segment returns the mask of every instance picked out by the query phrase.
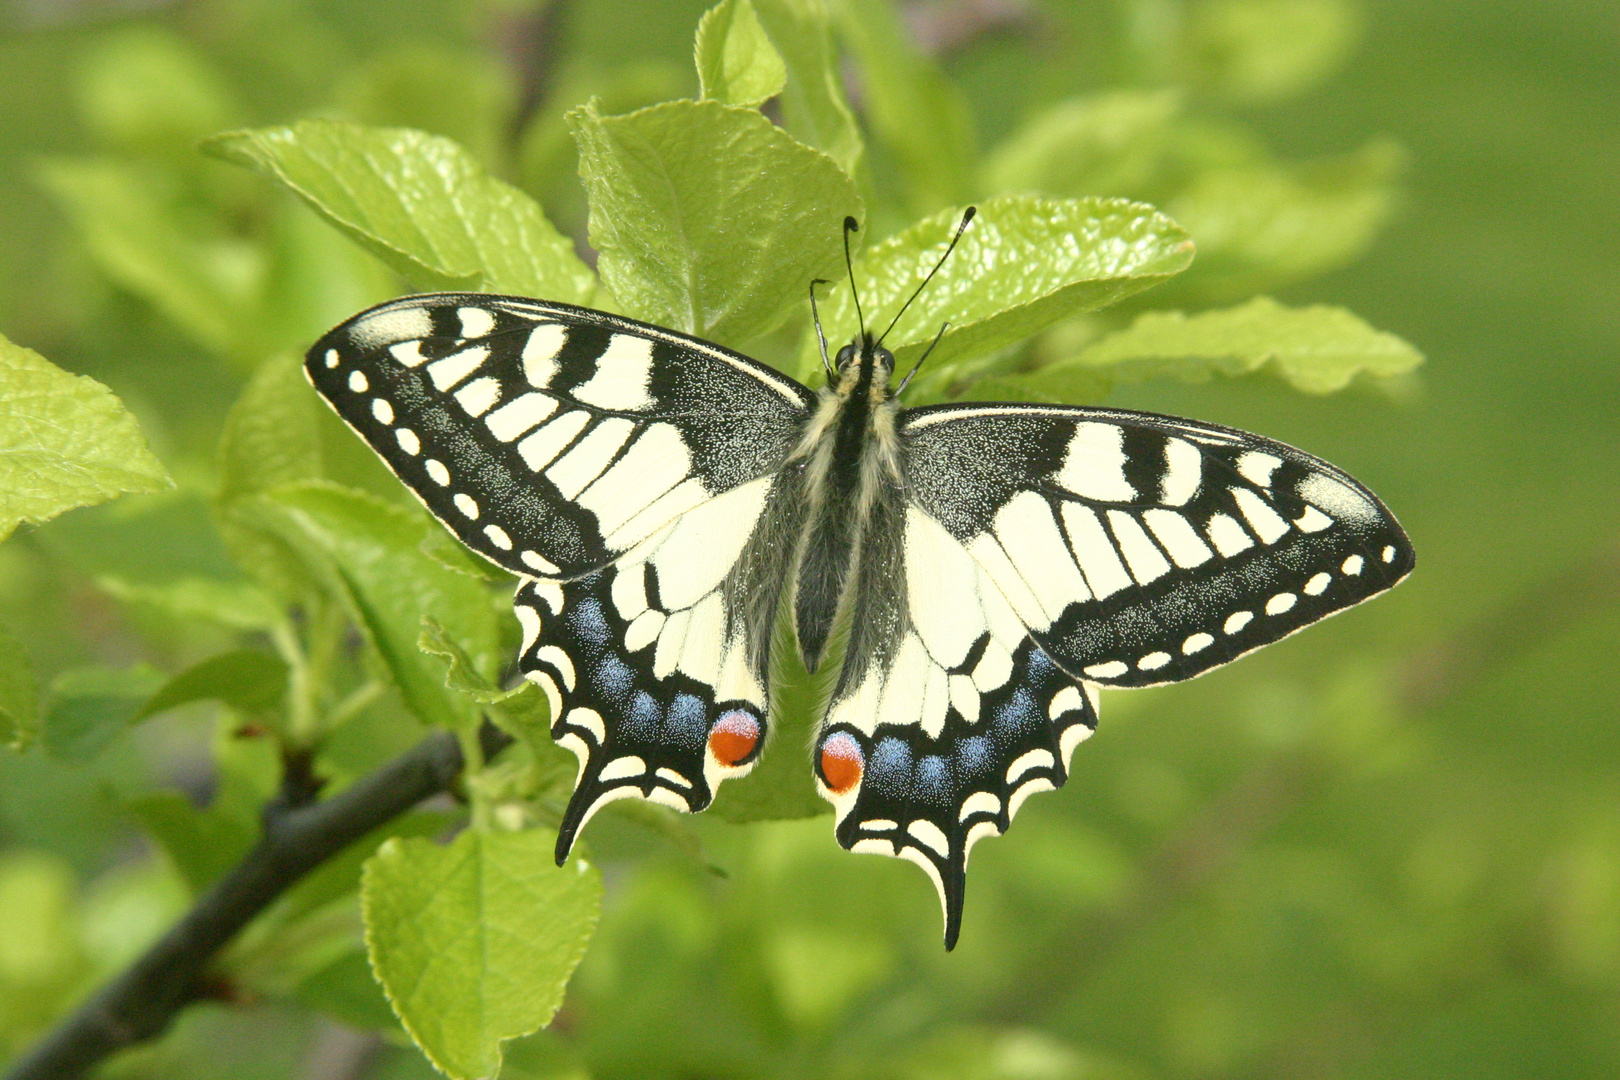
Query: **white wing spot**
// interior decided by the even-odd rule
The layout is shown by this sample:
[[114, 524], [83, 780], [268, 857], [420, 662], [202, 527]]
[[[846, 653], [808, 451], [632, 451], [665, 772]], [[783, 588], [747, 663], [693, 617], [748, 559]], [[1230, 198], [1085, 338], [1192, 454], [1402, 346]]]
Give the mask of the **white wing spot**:
[[643, 775], [648, 770], [645, 761], [638, 756], [628, 755], [616, 759], [604, 766], [599, 775], [599, 780], [604, 782], [619, 779]]
[[562, 589], [556, 582], [535, 580], [530, 583], [530, 592], [543, 602], [554, 615], [561, 610], [564, 600]]
[[1359, 555], [1352, 555], [1344, 560], [1341, 568], [1343, 573], [1349, 576], [1358, 576], [1363, 568], [1364, 564], [1364, 559]]
[[1143, 518], [1154, 536], [1179, 567], [1188, 568], [1199, 566], [1213, 557], [1213, 553], [1182, 514], [1176, 511], [1164, 509], [1153, 509], [1145, 512]]
[[1315, 507], [1307, 505], [1306, 509], [1299, 518], [1295, 519], [1294, 523], [1302, 532], [1311, 533], [1319, 532], [1333, 525], [1334, 521]]
[[340, 363], [340, 355], [336, 349], [328, 349], [325, 355], [325, 366], [329, 369], [334, 369], [338, 367]]
[[692, 783], [685, 777], [674, 770], [665, 767], [661, 767], [656, 771], [655, 776], [688, 789], [692, 788]]
[[634, 432], [634, 424], [625, 418], [610, 418], [599, 423], [547, 469], [544, 475], [556, 487], [563, 498], [572, 501], [599, 476]]
[[1084, 498], [1107, 502], [1129, 502], [1137, 499], [1137, 493], [1125, 476], [1126, 457], [1123, 447], [1123, 429], [1116, 424], [1099, 422], [1083, 422], [1076, 425], [1068, 446], [1064, 464], [1053, 478], [1058, 484]]
[[421, 351], [419, 341], [412, 340], [397, 343], [388, 347], [388, 352], [405, 367], [410, 368], [418, 367], [429, 359]]
[[1381, 553], [1381, 558], [1385, 563], [1389, 563], [1393, 562], [1396, 555], [1396, 549], [1392, 546], [1386, 546]]
[[1124, 511], [1110, 510], [1107, 515], [1111, 528], [1133, 576], [1139, 583], [1145, 585], [1157, 579], [1170, 571], [1170, 565], [1133, 516]]
[[1138, 670], [1148, 671], [1157, 670], [1167, 665], [1171, 659], [1170, 653], [1162, 651], [1155, 651], [1144, 656], [1137, 661]]
[[1362, 521], [1376, 521], [1379, 517], [1378, 511], [1368, 499], [1344, 483], [1321, 473], [1316, 473], [1309, 476], [1297, 486], [1297, 495], [1307, 502], [1325, 511], [1331, 517], [1339, 520], [1350, 519]]
[[368, 351], [411, 339], [424, 338], [433, 332], [432, 318], [424, 308], [413, 306], [401, 306], [372, 313], [351, 325], [349, 332], [350, 338], [359, 349]]
[[520, 561], [525, 565], [541, 573], [554, 575], [560, 572], [556, 565], [532, 550], [525, 549], [519, 555]]
[[1274, 595], [1267, 603], [1265, 609], [1266, 614], [1275, 616], [1288, 612], [1296, 605], [1297, 597], [1294, 593], [1284, 592]]
[[485, 534], [494, 546], [504, 551], [512, 550], [513, 544], [509, 536], [503, 529], [496, 525], [487, 525], [484, 530]]
[[1053, 767], [1056, 761], [1049, 750], [1038, 748], [1029, 751], [1014, 760], [1009, 766], [1006, 773], [1006, 783], [1013, 784], [1025, 774], [1033, 770]]
[[1247, 488], [1232, 488], [1232, 493], [1241, 513], [1262, 541], [1268, 544], [1274, 543], [1290, 530], [1289, 522], [1271, 508], [1260, 495]]
[[1055, 720], [1066, 712], [1083, 709], [1084, 700], [1079, 689], [1071, 684], [1059, 690], [1050, 701], [1048, 709], [1049, 719]]
[[649, 339], [622, 333], [612, 335], [605, 351], [597, 360], [596, 372], [590, 379], [572, 391], [572, 397], [583, 403], [617, 411], [632, 411], [646, 409], [653, 404], [648, 392], [653, 354], [653, 342]]
[[1321, 595], [1327, 588], [1331, 580], [1331, 575], [1324, 571], [1315, 575], [1307, 581], [1303, 588], [1305, 594], [1311, 596]]
[[462, 338], [467, 339], [484, 337], [494, 329], [496, 322], [494, 315], [486, 309], [473, 307], [461, 307], [457, 312], [461, 327]]
[[484, 420], [492, 435], [502, 442], [511, 442], [550, 416], [557, 408], [557, 401], [548, 395], [536, 392], [528, 392], [494, 410]]
[[413, 430], [401, 427], [395, 430], [396, 439], [402, 451], [412, 456], [419, 455], [421, 447], [419, 439]]
[[556, 669], [561, 676], [566, 689], [572, 691], [576, 684], [576, 671], [570, 658], [564, 650], [555, 645], [548, 645], [539, 649], [535, 654], [535, 660], [549, 665]]
[[969, 796], [964, 802], [959, 813], [959, 821], [963, 821], [974, 814], [985, 813], [992, 815], [999, 815], [1001, 808], [1001, 799], [992, 792], [980, 791]]
[[1243, 610], [1234, 613], [1228, 617], [1223, 626], [1223, 632], [1228, 635], [1232, 635], [1238, 633], [1251, 622], [1254, 617], [1253, 612]]
[[916, 819], [909, 823], [906, 830], [910, 836], [934, 851], [942, 857], [947, 857], [949, 853], [949, 842], [943, 831], [932, 822], [925, 819]]
[[479, 514], [479, 507], [475, 500], [464, 493], [457, 493], [453, 499], [454, 504], [461, 513], [469, 519], [477, 520]]
[[591, 734], [597, 745], [601, 745], [605, 742], [606, 734], [605, 724], [599, 713], [592, 709], [585, 707], [579, 707], [570, 711], [565, 718], [565, 722], [570, 725], [582, 728]]
[[1169, 438], [1165, 445], [1165, 460], [1166, 470], [1160, 481], [1160, 501], [1167, 506], [1179, 506], [1184, 504], [1196, 494], [1201, 483], [1202, 453], [1191, 443], [1178, 438]]
[[543, 389], [548, 386], [558, 369], [556, 358], [566, 342], [566, 329], [559, 323], [543, 323], [536, 326], [531, 332], [521, 354], [526, 380], [534, 387]]
[[1209, 519], [1206, 531], [1217, 551], [1224, 557], [1231, 557], [1253, 546], [1253, 541], [1248, 534], [1236, 520], [1225, 513], [1217, 512]]
[[427, 372], [435, 388], [441, 392], [448, 392], [479, 368], [490, 355], [490, 348], [486, 346], [475, 346], [447, 356], [428, 365]]
[[394, 411], [391, 405], [386, 399], [376, 398], [372, 402], [372, 413], [377, 422], [384, 425], [392, 425], [395, 419]]
[[642, 611], [630, 624], [625, 631], [625, 648], [628, 653], [635, 653], [657, 640], [666, 620], [665, 613], [654, 609]]
[[1246, 479], [1263, 488], [1270, 487], [1274, 472], [1282, 463], [1281, 459], [1273, 455], [1255, 451], [1243, 453], [1237, 460], [1238, 472]]
[[1083, 669], [1085, 675], [1095, 678], [1114, 678], [1126, 674], [1129, 670], [1128, 665], [1121, 661], [1116, 660], [1088, 666]]
[[564, 450], [584, 428], [589, 421], [589, 415], [583, 410], [576, 409], [561, 414], [517, 443], [517, 450], [527, 466], [533, 471], [538, 472], [548, 466], [555, 457]]
[[1131, 586], [1131, 578], [1097, 514], [1090, 508], [1074, 502], [1064, 502], [1061, 512], [1071, 547], [1092, 593], [1100, 600]]
[[365, 374], [362, 371], [356, 370], [351, 372], [348, 381], [349, 390], [355, 393], [365, 393], [369, 388], [369, 382]]
[[980, 696], [971, 679], [965, 675], [956, 674], [949, 677], [949, 701], [969, 724], [975, 723], [979, 720]]
[[437, 484], [441, 486], [448, 486], [451, 478], [448, 470], [442, 463], [435, 459], [425, 459], [424, 468], [430, 478]]
[[454, 394], [455, 399], [465, 412], [474, 417], [481, 416], [492, 408], [501, 395], [501, 383], [493, 377], [481, 377], [468, 383]]
[[1183, 655], [1192, 655], [1210, 646], [1215, 640], [1213, 636], [1204, 632], [1200, 632], [1188, 637], [1182, 646]]

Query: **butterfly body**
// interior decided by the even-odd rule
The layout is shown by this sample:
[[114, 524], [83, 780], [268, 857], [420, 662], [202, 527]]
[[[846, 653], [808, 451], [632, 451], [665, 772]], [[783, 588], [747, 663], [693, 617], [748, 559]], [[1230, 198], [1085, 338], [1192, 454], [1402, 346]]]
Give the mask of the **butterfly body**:
[[356, 315], [313, 346], [305, 367], [316, 387], [442, 522], [472, 548], [522, 578], [513, 604], [524, 635], [518, 666], [550, 700], [554, 739], [581, 759], [575, 791], [559, 828], [559, 862], [592, 814], [611, 800], [637, 796], [690, 812], [708, 807], [720, 783], [750, 771], [769, 741], [772, 646], [781, 620], [808, 669], [829, 665], [830, 695], [809, 763], [846, 849], [903, 857], [923, 867], [942, 897], [948, 948], [959, 930], [968, 853], [979, 839], [1005, 832], [1027, 796], [1063, 785], [1072, 749], [1095, 729], [1098, 687], [1138, 687], [1192, 677], [1389, 588], [1412, 569], [1411, 544], [1377, 498], [1335, 467], [1270, 439], [1212, 425], [1121, 410], [1009, 404], [951, 404], [902, 409], [892, 385], [894, 358], [864, 332], [841, 351], [818, 392], [732, 351], [667, 329], [568, 305], [478, 293], [407, 297]]

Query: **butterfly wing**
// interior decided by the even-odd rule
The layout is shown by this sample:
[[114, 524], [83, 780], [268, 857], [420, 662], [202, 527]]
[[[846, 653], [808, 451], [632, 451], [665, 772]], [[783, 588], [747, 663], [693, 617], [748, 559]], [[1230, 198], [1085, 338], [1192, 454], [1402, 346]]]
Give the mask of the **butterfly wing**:
[[1190, 678], [1390, 587], [1410, 571], [1414, 556], [1404, 533], [1376, 497], [1333, 466], [1280, 443], [1224, 428], [1138, 413], [1017, 405], [951, 405], [907, 411], [899, 423], [905, 464], [905, 495], [869, 532], [847, 658], [817, 748], [817, 780], [837, 813], [836, 838], [847, 849], [901, 856], [922, 865], [941, 893], [947, 948], [959, 931], [967, 857], [977, 839], [1006, 831], [1025, 797], [1063, 785], [1072, 751], [1097, 725], [1096, 685], [1141, 686]]
[[768, 646], [793, 504], [779, 494], [775, 474], [796, 443], [812, 397], [807, 389], [746, 357], [684, 335], [593, 310], [520, 298], [475, 294], [432, 294], [403, 298], [362, 313], [326, 334], [309, 352], [305, 367], [314, 386], [439, 519], [471, 548], [524, 579], [514, 603], [524, 635], [519, 668], [549, 696], [554, 739], [580, 757], [580, 773], [559, 833], [558, 860], [565, 858], [580, 827], [606, 801], [636, 795], [692, 812], [708, 806], [717, 783], [751, 769], [765, 740]]
[[1140, 687], [1191, 678], [1391, 588], [1414, 567], [1413, 549], [1398, 523], [1376, 496], [1335, 466], [1286, 445], [1233, 429], [1126, 411], [1016, 405], [951, 405], [908, 411], [900, 424], [908, 451], [908, 493], [915, 506], [941, 524], [986, 570], [1041, 648], [1068, 673], [1105, 686]]
[[776, 468], [791, 448], [812, 397], [807, 389], [759, 363], [699, 339], [605, 313], [561, 304], [485, 294], [429, 294], [402, 298], [365, 311], [330, 331], [308, 353], [305, 370], [314, 386], [436, 516], [468, 546], [516, 575], [569, 578], [600, 568], [667, 526], [675, 517]]

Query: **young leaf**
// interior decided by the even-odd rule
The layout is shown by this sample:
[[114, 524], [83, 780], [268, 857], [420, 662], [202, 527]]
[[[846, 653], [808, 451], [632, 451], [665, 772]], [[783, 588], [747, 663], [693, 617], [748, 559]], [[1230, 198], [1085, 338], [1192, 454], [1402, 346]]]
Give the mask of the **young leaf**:
[[334, 121], [306, 120], [288, 127], [247, 130], [217, 136], [203, 145], [208, 152], [251, 168], [287, 186], [325, 218], [420, 287], [446, 289], [478, 288], [583, 304], [593, 294], [594, 277], [533, 201], [519, 190], [485, 173], [461, 147], [447, 139], [408, 129], [373, 128]]
[[1353, 153], [1290, 167], [1266, 163], [1211, 169], [1201, 175], [1165, 206], [1196, 240], [1200, 251], [1199, 269], [1184, 284], [1199, 297], [1220, 300], [1249, 295], [1260, 289], [1273, 289], [1336, 268], [1361, 254], [1388, 218], [1395, 200], [1394, 182], [1404, 156], [1398, 145], [1378, 140]]
[[579, 856], [561, 869], [553, 863], [554, 835], [544, 830], [490, 834], [467, 829], [446, 847], [421, 839], [389, 840], [365, 866], [361, 894], [372, 967], [407, 1032], [435, 1065], [455, 1080], [495, 1076], [501, 1066], [501, 1042], [536, 1031], [550, 1021], [597, 922], [601, 895], [600, 875]]
[[1291, 97], [1313, 87], [1332, 75], [1352, 52], [1360, 29], [1357, 7], [1345, 0], [1207, 0], [1191, 8], [1186, 32], [1192, 79], [1232, 102], [1259, 105]]
[[36, 353], [0, 337], [0, 540], [8, 537], [21, 522], [42, 523], [72, 508], [100, 503], [123, 494], [155, 492], [173, 487], [173, 480], [149, 450], [134, 418], [105, 386], [87, 377], [68, 374]]
[[436, 525], [422, 516], [360, 492], [325, 483], [307, 482], [283, 486], [253, 501], [253, 510], [262, 527], [273, 530], [344, 598], [355, 621], [373, 644], [409, 707], [426, 723], [456, 728], [476, 724], [476, 713], [465, 699], [445, 688], [441, 666], [417, 648], [422, 614], [431, 612], [453, 630], [458, 645], [476, 657], [493, 656], [500, 650], [494, 609], [479, 580], [447, 569], [422, 551], [423, 539]]
[[145, 664], [125, 669], [95, 667], [71, 669], [59, 673], [51, 683], [51, 701], [44, 720], [42, 743], [51, 755], [63, 760], [81, 762], [93, 758], [136, 719], [142, 703], [165, 682], [162, 675]]
[[1119, 90], [1072, 98], [1045, 109], [994, 151], [982, 169], [984, 190], [994, 193], [1031, 192], [1060, 197], [1103, 196], [1138, 193], [1155, 179], [1172, 133], [1172, 123], [1181, 111], [1182, 95], [1176, 90]]
[[141, 706], [133, 719], [140, 720], [198, 700], [218, 700], [241, 712], [249, 714], [268, 712], [279, 704], [286, 688], [287, 670], [285, 663], [275, 655], [252, 649], [240, 649], [218, 654], [198, 663], [171, 678]]
[[833, 273], [843, 257], [839, 229], [844, 215], [860, 216], [861, 204], [852, 181], [829, 157], [792, 139], [757, 112], [713, 102], [674, 101], [618, 117], [602, 117], [589, 105], [568, 114], [580, 152], [580, 168], [590, 199], [590, 234], [604, 282], [629, 315], [734, 346], [775, 328], [816, 277]]
[[894, 6], [886, 0], [834, 0], [843, 38], [859, 64], [866, 117], [874, 133], [896, 154], [906, 191], [907, 203], [913, 214], [926, 215], [970, 197], [970, 165], [978, 155], [968, 106], [961, 94], [930, 59], [921, 53], [905, 29]]
[[35, 741], [39, 732], [39, 706], [35, 679], [28, 655], [20, 642], [7, 631], [0, 629], [0, 745], [15, 750], [25, 749]]
[[1190, 381], [1204, 381], [1215, 375], [1241, 375], [1268, 365], [1297, 390], [1320, 394], [1341, 390], [1359, 373], [1383, 378], [1407, 372], [1422, 362], [1423, 356], [1400, 337], [1376, 330], [1346, 309], [1321, 305], [1291, 310], [1265, 296], [1236, 307], [1188, 316], [1180, 312], [1153, 312], [1142, 315], [1129, 327], [1089, 345], [1076, 360], [1077, 365], [1109, 369], [1124, 378], [1144, 378], [1167, 374]]
[[96, 579], [96, 584], [110, 595], [123, 602], [145, 605], [166, 613], [179, 621], [208, 621], [229, 629], [245, 631], [267, 630], [282, 622], [282, 611], [264, 591], [248, 583], [197, 577], [187, 577], [160, 584], [138, 584], [121, 577], [103, 576]]
[[[902, 371], [922, 353], [946, 321], [950, 324], [922, 375], [937, 387], [956, 377], [958, 366], [1015, 344], [1059, 320], [1111, 304], [1179, 273], [1192, 261], [1193, 244], [1181, 227], [1145, 204], [1113, 199], [1048, 200], [1029, 196], [1002, 196], [983, 204], [949, 261], [908, 310], [887, 340]], [[879, 334], [938, 261], [961, 216], [948, 210], [864, 250], [855, 264], [860, 293], [872, 331]], [[831, 337], [852, 334], [857, 320], [847, 288], [829, 292], [821, 314]]]
[[784, 128], [798, 140], [827, 154], [850, 176], [862, 180], [865, 150], [862, 134], [844, 95], [840, 58], [833, 40], [831, 20], [824, 0], [755, 0], [756, 14], [785, 63], [785, 83], [779, 98]]
[[697, 28], [695, 60], [703, 97], [731, 105], [753, 108], [781, 92], [786, 82], [786, 66], [761, 25], [750, 0], [723, 0], [704, 15]]

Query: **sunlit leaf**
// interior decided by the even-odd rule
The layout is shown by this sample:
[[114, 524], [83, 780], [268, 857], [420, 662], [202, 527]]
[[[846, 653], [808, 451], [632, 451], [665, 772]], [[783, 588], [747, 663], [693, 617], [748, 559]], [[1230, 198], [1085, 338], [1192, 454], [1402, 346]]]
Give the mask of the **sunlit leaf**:
[[309, 120], [287, 127], [240, 131], [215, 137], [204, 145], [210, 153], [255, 169], [287, 186], [330, 222], [422, 288], [475, 288], [580, 303], [594, 291], [594, 277], [574, 253], [571, 242], [557, 232], [530, 197], [488, 174], [451, 140], [409, 129], [373, 128], [339, 122]]
[[1135, 195], [1156, 181], [1174, 133], [1173, 122], [1182, 108], [1182, 94], [1173, 90], [1117, 90], [1068, 99], [1036, 115], [989, 156], [983, 167], [983, 187], [987, 193], [1035, 192], [1060, 197]]
[[785, 129], [799, 141], [827, 153], [849, 176], [861, 179], [865, 170], [863, 137], [845, 96], [839, 53], [833, 39], [831, 18], [824, 0], [755, 0], [756, 13], [785, 64], [786, 80], [779, 98]]
[[407, 1031], [437, 1067], [456, 1080], [495, 1076], [501, 1066], [501, 1042], [534, 1032], [550, 1021], [597, 922], [602, 883], [595, 869], [578, 856], [560, 869], [553, 862], [554, 834], [542, 830], [489, 834], [468, 829], [445, 847], [422, 839], [388, 840], [364, 868], [362, 898], [373, 969]]
[[[1122, 378], [1138, 379], [1166, 375], [1190, 381], [1243, 374], [1267, 367], [1295, 388], [1310, 393], [1327, 393], [1343, 389], [1359, 373], [1382, 378], [1406, 373], [1422, 362], [1422, 354], [1394, 334], [1377, 331], [1346, 309], [1321, 305], [1290, 309], [1265, 296], [1236, 307], [1188, 316], [1180, 312], [1154, 312], [1141, 315], [1128, 329], [1114, 333], [1087, 347], [1076, 359], [1076, 364], [1110, 371]], [[1066, 364], [1047, 369], [1061, 371]]]
[[174, 486], [167, 472], [150, 452], [134, 418], [105, 386], [87, 377], [70, 375], [36, 353], [0, 337], [0, 540], [10, 535], [21, 522], [42, 523], [72, 508], [100, 503], [123, 494], [156, 492]]
[[695, 59], [703, 97], [738, 106], [755, 107], [782, 91], [786, 78], [785, 64], [761, 25], [750, 0], [723, 0], [705, 14], [697, 29]]
[[581, 172], [591, 201], [590, 234], [604, 282], [627, 314], [725, 344], [740, 344], [777, 326], [806, 292], [810, 279], [832, 273], [843, 257], [838, 228], [845, 215], [860, 216], [861, 206], [852, 181], [829, 157], [792, 139], [757, 112], [711, 102], [677, 101], [618, 117], [604, 117], [588, 106], [569, 114], [581, 156]]

